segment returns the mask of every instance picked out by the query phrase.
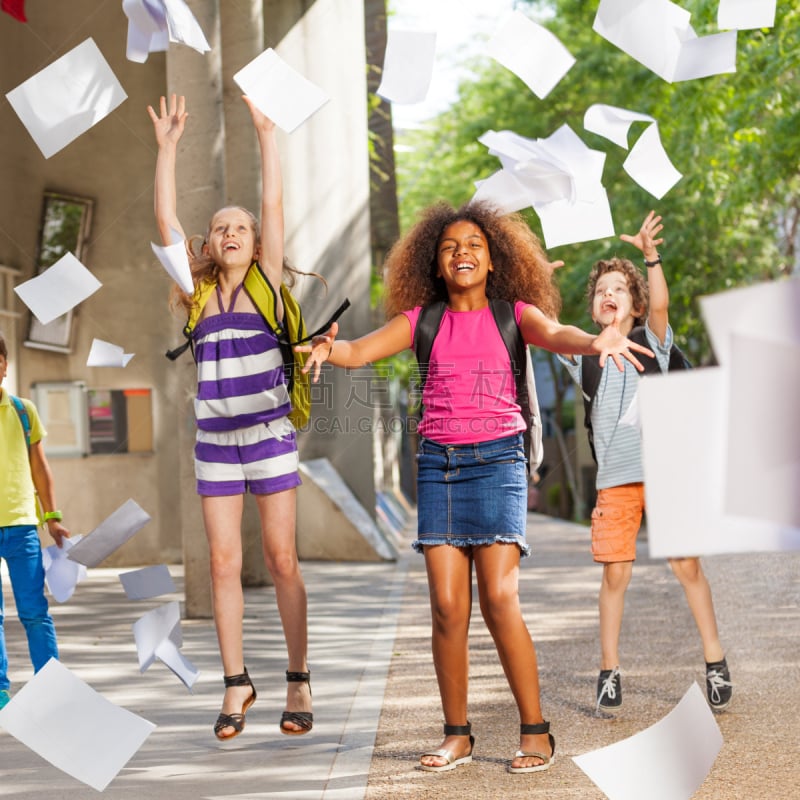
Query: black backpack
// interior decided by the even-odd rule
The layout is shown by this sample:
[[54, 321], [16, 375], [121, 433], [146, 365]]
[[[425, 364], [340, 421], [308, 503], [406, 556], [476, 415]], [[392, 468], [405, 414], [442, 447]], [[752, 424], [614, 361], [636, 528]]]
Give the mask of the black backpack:
[[[591, 415], [594, 398], [599, 386], [602, 371], [599, 365], [599, 356], [583, 356], [581, 362], [581, 385], [584, 401], [584, 421], [593, 458], [597, 461], [594, 445]], [[670, 350], [668, 365], [668, 371], [692, 369], [692, 365], [677, 345], [673, 344]], [[637, 352], [636, 357], [644, 367], [643, 374], [662, 374], [656, 358]], [[646, 332], [644, 326], [638, 326], [631, 330], [627, 338], [636, 343], [649, 348]]]
[[[528, 458], [528, 471], [536, 470], [543, 460], [542, 427], [529, 350], [524, 341], [517, 325], [512, 304], [506, 300], [492, 299], [489, 303], [495, 322], [510, 356], [512, 371], [515, 377], [517, 398], [526, 427], [524, 434], [524, 450]], [[414, 349], [420, 372], [419, 392], [421, 397], [427, 377], [431, 350], [446, 308], [446, 303], [440, 300], [422, 308], [416, 326], [414, 338]]]

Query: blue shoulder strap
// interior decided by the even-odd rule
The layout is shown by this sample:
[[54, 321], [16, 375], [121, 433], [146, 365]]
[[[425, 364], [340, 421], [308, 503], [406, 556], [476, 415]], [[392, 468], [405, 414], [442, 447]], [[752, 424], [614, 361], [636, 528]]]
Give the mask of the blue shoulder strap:
[[29, 416], [26, 408], [21, 399], [13, 395], [9, 395], [9, 398], [15, 409], [19, 417], [23, 430], [28, 450], [30, 456], [31, 438], [31, 425]]

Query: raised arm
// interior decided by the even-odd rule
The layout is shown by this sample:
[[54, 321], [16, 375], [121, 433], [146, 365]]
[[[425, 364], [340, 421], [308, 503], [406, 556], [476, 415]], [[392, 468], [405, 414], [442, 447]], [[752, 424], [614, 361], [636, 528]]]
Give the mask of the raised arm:
[[160, 98], [159, 114], [150, 105], [146, 108], [153, 122], [155, 135], [158, 146], [154, 191], [154, 204], [156, 220], [163, 244], [168, 245], [172, 243], [172, 229], [186, 238], [177, 216], [176, 165], [177, 145], [182, 135], [188, 114], [185, 110], [185, 97], [173, 94], [170, 98], [168, 106], [165, 96]]
[[258, 140], [261, 159], [261, 178], [262, 190], [260, 216], [261, 237], [259, 260], [270, 281], [274, 287], [279, 286], [282, 278], [284, 255], [284, 231], [283, 186], [279, 152], [277, 145], [275, 123], [258, 109], [248, 97], [243, 97], [251, 113]]
[[664, 242], [663, 238], [657, 238], [663, 227], [661, 223], [662, 217], [656, 215], [654, 211], [650, 211], [637, 234], [633, 236], [622, 234], [620, 238], [638, 248], [642, 253], [645, 261], [653, 266], [647, 265], [649, 303], [648, 322], [651, 329], [663, 344], [667, 333], [668, 321], [669, 294], [668, 287], [662, 268], [660, 256], [657, 247]]

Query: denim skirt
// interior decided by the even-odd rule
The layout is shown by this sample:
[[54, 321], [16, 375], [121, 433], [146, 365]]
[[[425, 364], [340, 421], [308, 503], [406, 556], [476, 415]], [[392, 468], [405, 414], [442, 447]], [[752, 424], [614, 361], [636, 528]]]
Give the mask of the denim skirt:
[[415, 551], [423, 552], [423, 546], [447, 544], [458, 547], [469, 547], [501, 542], [516, 544], [524, 556], [529, 555], [530, 549], [526, 542], [527, 488], [528, 480], [522, 434], [516, 434], [496, 440], [464, 445], [443, 445], [424, 438], [420, 440], [417, 459], [418, 538], [411, 544]]

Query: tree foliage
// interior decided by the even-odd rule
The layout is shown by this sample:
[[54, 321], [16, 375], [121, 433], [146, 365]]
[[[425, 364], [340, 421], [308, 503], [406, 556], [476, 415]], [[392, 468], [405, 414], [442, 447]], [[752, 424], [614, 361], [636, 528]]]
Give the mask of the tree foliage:
[[[488, 57], [474, 60], [471, 75], [460, 84], [457, 101], [425, 129], [399, 135], [398, 174], [402, 227], [406, 229], [420, 209], [441, 198], [458, 205], [472, 197], [475, 182], [499, 170], [500, 164], [477, 140], [485, 131], [507, 129], [529, 138], [546, 138], [566, 122], [588, 146], [607, 153], [603, 182], [608, 192], [617, 233], [634, 233], [650, 207], [664, 216], [664, 264], [671, 291], [670, 319], [678, 342], [697, 364], [712, 357], [697, 303], [699, 297], [731, 287], [780, 277], [796, 269], [800, 208], [800, 0], [780, 2], [774, 28], [738, 32], [737, 72], [671, 85], [593, 32], [592, 25], [598, 4], [572, 0], [518, 3], [518, 8], [549, 27], [578, 61], [545, 100], [539, 100], [516, 76]], [[621, 167], [628, 151], [583, 129], [583, 114], [595, 102], [651, 114], [658, 122], [663, 145], [683, 178], [659, 201], [633, 182]], [[561, 318], [591, 330], [584, 297], [587, 272], [596, 259], [616, 254], [631, 257], [639, 254], [618, 240], [602, 240], [550, 249], [550, 257], [568, 263], [557, 275], [565, 304]], [[682, 0], [698, 36], [716, 32], [717, 0]], [[645, 127], [637, 122], [628, 134], [630, 146]], [[529, 224], [541, 235], [538, 216], [528, 209]]]

